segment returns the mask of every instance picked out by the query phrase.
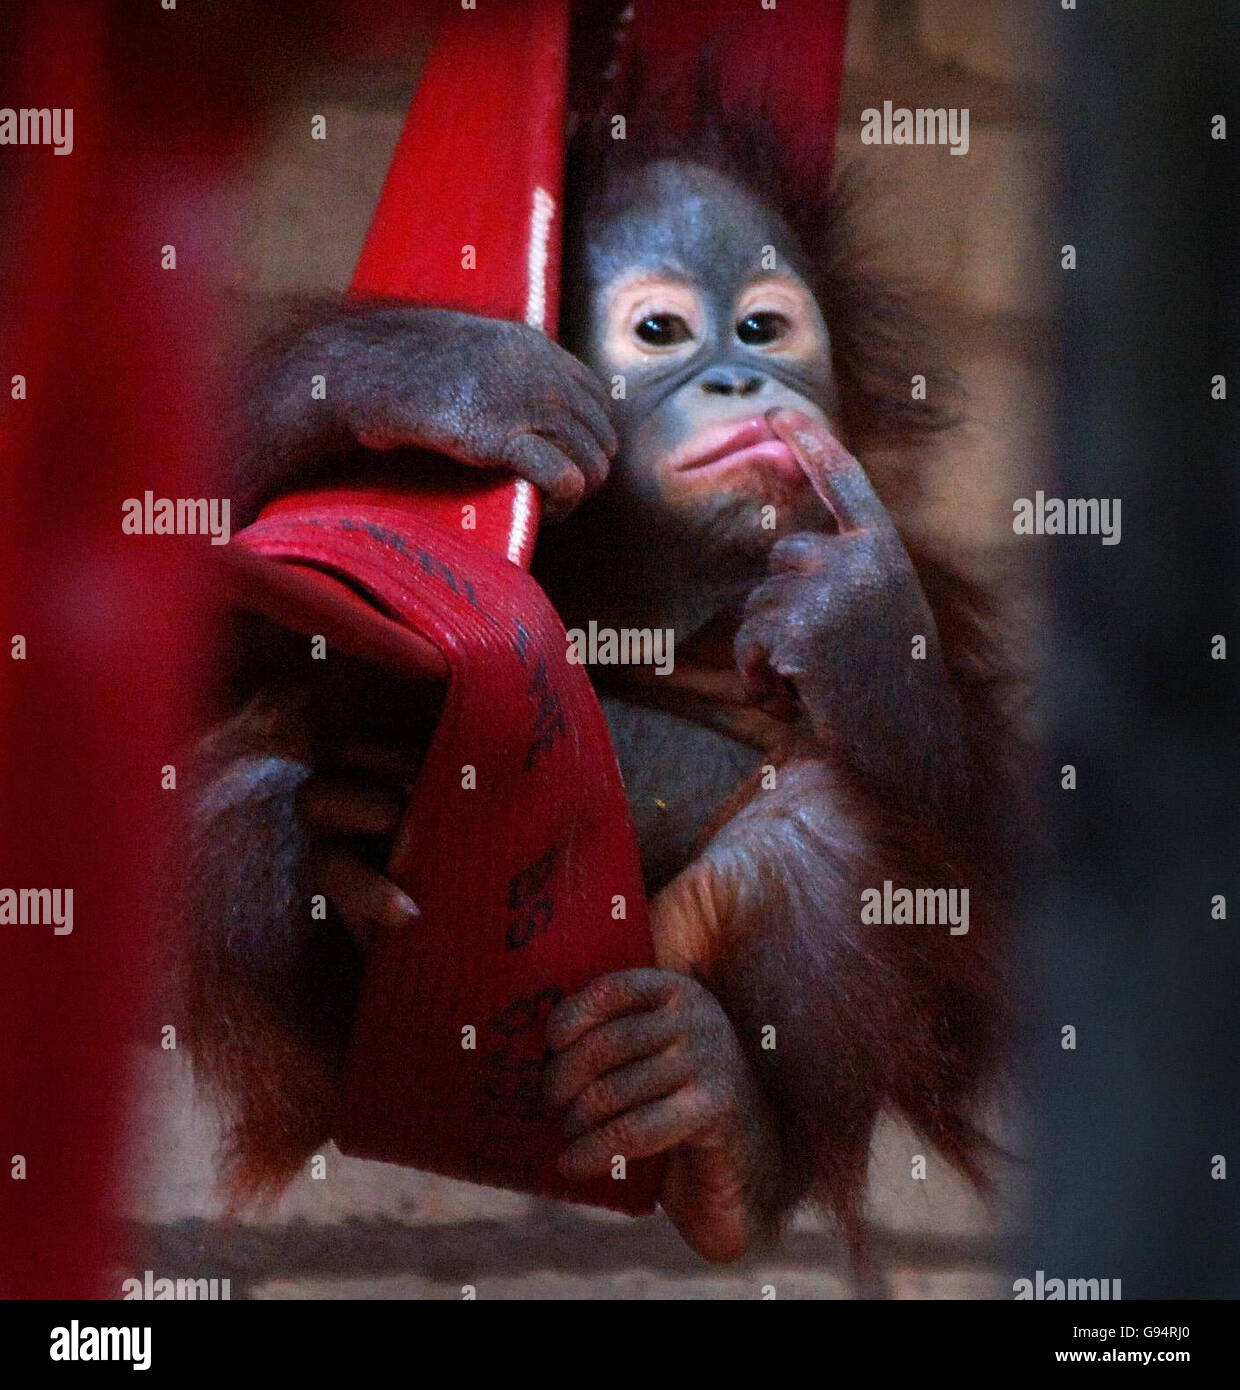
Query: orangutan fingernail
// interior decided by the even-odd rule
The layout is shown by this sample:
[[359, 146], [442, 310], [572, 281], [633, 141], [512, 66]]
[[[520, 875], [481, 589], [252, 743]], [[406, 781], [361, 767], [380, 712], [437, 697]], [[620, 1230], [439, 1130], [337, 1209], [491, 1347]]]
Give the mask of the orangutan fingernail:
[[399, 889], [393, 889], [389, 896], [389, 921], [392, 926], [404, 926], [416, 919], [420, 918], [420, 911], [411, 898]]

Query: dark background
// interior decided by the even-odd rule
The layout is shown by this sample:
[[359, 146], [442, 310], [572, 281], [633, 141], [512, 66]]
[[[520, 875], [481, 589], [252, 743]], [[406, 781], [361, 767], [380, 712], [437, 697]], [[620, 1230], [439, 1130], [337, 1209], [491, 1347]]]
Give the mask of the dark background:
[[[1039, 1111], [1037, 1225], [1026, 1268], [1066, 1277], [1122, 1277], [1124, 1297], [1235, 1297], [1240, 1291], [1240, 993], [1237, 663], [1240, 538], [1236, 397], [1240, 390], [1236, 92], [1240, 91], [1240, 13], [1233, 4], [1141, 2], [1065, 14], [1060, 119], [1064, 173], [1058, 241], [1078, 246], [1078, 270], [1064, 277], [1059, 453], [1059, 495], [1123, 497], [1123, 540], [1113, 548], [1067, 538], [1050, 558], [1054, 621], [1047, 640], [1048, 780], [1060, 868], [1031, 899], [1027, 944], [1042, 1014], [1025, 1056]], [[1077, 764], [1078, 791], [1057, 793], [1059, 765]], [[1059, 1027], [1077, 1026], [1077, 1051], [1059, 1051]], [[1210, 660], [1211, 635], [1227, 635], [1228, 661]], [[1210, 400], [1210, 378], [1228, 376], [1228, 401]], [[1228, 920], [1211, 920], [1211, 895], [1228, 896]], [[1228, 116], [1228, 140], [1209, 138], [1214, 114]], [[1215, 1154], [1228, 1158], [1227, 1181], [1209, 1178]]]

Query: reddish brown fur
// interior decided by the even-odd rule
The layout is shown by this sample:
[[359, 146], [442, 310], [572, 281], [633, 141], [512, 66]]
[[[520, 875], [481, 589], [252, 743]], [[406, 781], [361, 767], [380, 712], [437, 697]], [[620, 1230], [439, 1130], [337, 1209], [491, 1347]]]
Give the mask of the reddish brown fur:
[[[908, 546], [934, 618], [965, 733], [967, 766], [960, 777], [945, 767], [933, 786], [938, 805], [899, 806], [873, 788], [909, 780], [911, 771], [897, 760], [878, 779], [849, 776], [847, 749], [800, 763], [794, 797], [765, 794], [748, 802], [707, 853], [739, 892], [740, 929], [709, 977], [762, 1075], [780, 1125], [785, 1158], [784, 1209], [811, 1195], [833, 1211], [858, 1250], [870, 1142], [882, 1111], [901, 1114], [977, 1185], [987, 1187], [985, 1160], [995, 1150], [981, 1130], [977, 1110], [1002, 1059], [1009, 1012], [1002, 907], [1010, 868], [1005, 849], [1018, 757], [1013, 730], [1013, 668], [1000, 640], [997, 604], [989, 589], [966, 574], [945, 545], [935, 555]], [[820, 157], [789, 158], [764, 113], [722, 113], [708, 65], [701, 70], [689, 135], [670, 131], [655, 100], [650, 117], [629, 119], [629, 138], [621, 147], [601, 128], [583, 137], [581, 206], [599, 175], [661, 156], [695, 160], [720, 170], [781, 212], [814, 267], [813, 285], [831, 334], [844, 440], [868, 462], [876, 490], [888, 501], [903, 499], [915, 517], [917, 470], [930, 444], [961, 419], [960, 385], [909, 292], [889, 283], [857, 236], [867, 186], [854, 171], [828, 180]], [[922, 926], [860, 927], [860, 892], [889, 878], [899, 887], [970, 887], [972, 912], [969, 935], [957, 938]], [[756, 1041], [764, 1023], [778, 1022], [778, 1051], [763, 1051]], [[909, 386], [915, 372], [927, 377], [926, 400], [914, 400]]]
[[[901, 1112], [965, 1173], [981, 1180], [986, 1145], [976, 1121], [976, 1103], [1000, 1055], [1003, 1032], [1002, 935], [996, 900], [1004, 877], [993, 853], [1009, 769], [1005, 663], [996, 648], [988, 596], [948, 562], [915, 556], [965, 723], [971, 755], [969, 777], [936, 813], [910, 814], [883, 803], [832, 760], [808, 760], [791, 781], [800, 803], [751, 803], [726, 830], [720, 860], [739, 877], [742, 911], [754, 927], [711, 976], [776, 1106], [786, 1161], [783, 1206], [809, 1193], [827, 1203], [856, 1242], [871, 1133], [883, 1108]], [[195, 860], [187, 1013], [195, 1063], [230, 1117], [233, 1191], [267, 1190], [285, 1180], [327, 1136], [358, 963], [346, 942], [299, 942], [288, 909], [298, 881], [295, 818], [287, 803], [251, 801], [200, 832], [202, 855]], [[669, 146], [635, 120], [625, 149], [608, 157], [641, 160], [672, 152], [710, 162], [779, 206], [818, 270], [815, 286], [833, 339], [845, 437], [857, 453], [874, 446], [901, 446], [903, 465], [959, 416], [956, 381], [906, 298], [869, 270], [850, 235], [856, 183], [840, 180], [829, 198], [814, 171], [790, 166], [761, 120], [720, 120], [714, 102], [701, 104], [692, 137]], [[860, 891], [886, 879], [910, 886], [971, 886], [974, 924], [964, 939], [915, 928], [865, 932], [856, 922]], [[294, 485], [316, 464], [291, 456], [286, 464], [263, 463], [262, 491]], [[756, 1029], [778, 1018], [780, 1047], [773, 1055], [755, 1046]], [[908, 382], [915, 371], [928, 376], [928, 401], [913, 401]], [[588, 140], [576, 154], [585, 182], [597, 173]], [[875, 486], [889, 496], [895, 477], [880, 472]]]

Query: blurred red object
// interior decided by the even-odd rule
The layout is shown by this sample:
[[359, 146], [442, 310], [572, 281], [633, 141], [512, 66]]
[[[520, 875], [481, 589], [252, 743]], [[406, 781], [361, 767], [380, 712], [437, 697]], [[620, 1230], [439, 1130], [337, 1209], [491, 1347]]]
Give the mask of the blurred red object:
[[[0, 395], [0, 700], [0, 887], [73, 890], [73, 931], [62, 936], [41, 925], [0, 925], [0, 1291], [7, 1297], [118, 1296], [103, 1279], [114, 1259], [127, 1044], [160, 1041], [148, 1009], [160, 901], [159, 846], [179, 793], [161, 789], [161, 770], [183, 749], [207, 646], [198, 538], [125, 535], [120, 527], [126, 498], [202, 496], [219, 412], [210, 366], [222, 332], [211, 258], [227, 238], [221, 186], [258, 106], [237, 99], [266, 31], [258, 4], [226, 6], [233, 21], [252, 20], [255, 43], [244, 54], [227, 25], [217, 32], [176, 12], [85, 0], [65, 5], [27, 5], [8, 15], [0, 86], [14, 106], [73, 110], [72, 153], [34, 144], [0, 150], [10, 200], [3, 287], [3, 391]], [[11, 638], [25, 637], [26, 660], [10, 660]], [[26, 399], [12, 398], [11, 378], [25, 378]], [[20, 1154], [26, 1175], [15, 1181], [7, 1169]], [[176, 269], [163, 268], [164, 247], [176, 247]]]

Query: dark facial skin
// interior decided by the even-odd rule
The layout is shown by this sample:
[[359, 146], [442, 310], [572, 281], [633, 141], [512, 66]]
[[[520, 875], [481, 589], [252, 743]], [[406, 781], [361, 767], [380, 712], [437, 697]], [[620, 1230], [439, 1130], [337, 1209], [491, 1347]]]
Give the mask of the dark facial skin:
[[[780, 219], [719, 173], [691, 164], [663, 160], [644, 167], [603, 198], [591, 224], [571, 320], [580, 330], [570, 345], [608, 384], [621, 445], [609, 483], [613, 505], [628, 500], [683, 536], [688, 532], [721, 548], [766, 550], [777, 539], [816, 511], [800, 470], [756, 457], [746, 464], [691, 467], [705, 442], [728, 427], [759, 418], [776, 406], [797, 409], [825, 420], [836, 405], [828, 331], [804, 278], [795, 244]], [[773, 502], [779, 514], [776, 530], [762, 529], [760, 507]], [[624, 395], [617, 399], [616, 380], [623, 379]]]

